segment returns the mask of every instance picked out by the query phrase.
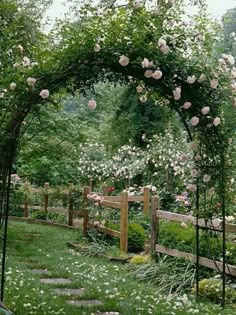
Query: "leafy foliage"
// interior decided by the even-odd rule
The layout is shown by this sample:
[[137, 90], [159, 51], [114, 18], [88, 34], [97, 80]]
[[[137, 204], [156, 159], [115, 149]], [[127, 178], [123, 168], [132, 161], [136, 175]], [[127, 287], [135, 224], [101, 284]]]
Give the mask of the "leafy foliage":
[[142, 226], [137, 223], [132, 223], [128, 225], [128, 251], [133, 252], [139, 252], [143, 250], [144, 248], [146, 237], [146, 233]]

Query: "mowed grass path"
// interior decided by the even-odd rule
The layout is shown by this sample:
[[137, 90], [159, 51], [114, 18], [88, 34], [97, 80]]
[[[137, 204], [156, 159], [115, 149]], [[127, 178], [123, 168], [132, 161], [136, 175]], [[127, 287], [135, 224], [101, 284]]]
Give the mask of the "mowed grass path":
[[[16, 222], [10, 222], [9, 227], [5, 302], [16, 315], [26, 315], [31, 314], [44, 315], [55, 314], [78, 315], [95, 314], [99, 311], [109, 311], [118, 312], [123, 315], [154, 314], [158, 315], [197, 314], [235, 314], [231, 309], [223, 312], [221, 308], [210, 304], [200, 304], [196, 305], [185, 297], [169, 301], [164, 297], [157, 295], [155, 286], [147, 283], [139, 283], [128, 275], [127, 266], [109, 262], [104, 259], [83, 257], [67, 247], [66, 242], [76, 240], [77, 231], [60, 228]], [[66, 304], [66, 300], [74, 299], [89, 300], [94, 299], [99, 300], [104, 304], [92, 308], [78, 307]], [[59, 287], [74, 288], [85, 288], [83, 296], [59, 296], [52, 290]], [[49, 277], [64, 277], [72, 280], [72, 284], [62, 285], [50, 285], [41, 283], [39, 279]], [[50, 272], [48, 276], [32, 274], [31, 269], [47, 268]]]

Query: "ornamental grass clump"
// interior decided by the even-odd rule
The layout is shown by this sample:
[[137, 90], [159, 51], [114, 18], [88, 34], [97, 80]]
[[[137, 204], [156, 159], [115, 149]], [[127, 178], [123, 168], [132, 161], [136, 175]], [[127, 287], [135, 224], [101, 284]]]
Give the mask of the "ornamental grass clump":
[[195, 278], [195, 268], [192, 263], [188, 263], [177, 261], [166, 256], [163, 258], [159, 259], [157, 262], [151, 261], [145, 264], [140, 265], [136, 266], [134, 264], [132, 269], [131, 267], [130, 275], [136, 279], [140, 281], [147, 281], [148, 283], [157, 284], [157, 292], [167, 294], [173, 296], [177, 294], [183, 294], [186, 290], [190, 290], [194, 284]]

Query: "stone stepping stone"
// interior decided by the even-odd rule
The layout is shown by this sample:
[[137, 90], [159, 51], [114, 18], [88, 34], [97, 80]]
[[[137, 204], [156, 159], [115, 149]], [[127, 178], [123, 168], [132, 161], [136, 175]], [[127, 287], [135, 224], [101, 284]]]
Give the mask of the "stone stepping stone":
[[49, 274], [50, 272], [46, 269], [32, 269], [30, 270], [33, 274], [42, 275]]
[[54, 289], [54, 292], [59, 295], [67, 296], [72, 295], [80, 295], [84, 294], [85, 290], [85, 289], [82, 288], [78, 289], [61, 288], [56, 288], [58, 289]]
[[91, 307], [100, 305], [104, 304], [101, 301], [97, 300], [69, 300], [65, 302], [68, 304], [73, 305], [77, 307], [81, 307], [83, 306], [88, 308]]
[[44, 279], [40, 279], [41, 283], [48, 284], [70, 284], [71, 282], [71, 280], [64, 278], [42, 278]]

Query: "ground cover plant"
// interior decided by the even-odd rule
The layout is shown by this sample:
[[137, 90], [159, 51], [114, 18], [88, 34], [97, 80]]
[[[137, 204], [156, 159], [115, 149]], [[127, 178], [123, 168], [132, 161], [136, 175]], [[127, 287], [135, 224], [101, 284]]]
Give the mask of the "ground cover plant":
[[[84, 257], [67, 247], [66, 242], [76, 238], [77, 232], [72, 230], [15, 222], [11, 222], [8, 241], [9, 245], [7, 265], [6, 292], [6, 297], [5, 301], [17, 315], [42, 314], [94, 314], [98, 311], [116, 311], [123, 315], [130, 314], [138, 314], [142, 315], [151, 314], [165, 315], [174, 314], [178, 315], [191, 314], [224, 314], [231, 315], [235, 312], [232, 308], [223, 310], [220, 306], [208, 303], [201, 303], [197, 305], [185, 295], [176, 298], [172, 300], [158, 293], [156, 285], [139, 282], [127, 274], [128, 266], [109, 262], [102, 258]], [[73, 298], [57, 296], [52, 290], [55, 286], [40, 283], [40, 278], [63, 277], [71, 279], [72, 283], [68, 285], [60, 285], [60, 287], [75, 288], [85, 288], [85, 293], [78, 299], [97, 299], [102, 301], [103, 305], [87, 309], [83, 307], [79, 309], [74, 306], [68, 305], [64, 302]], [[49, 270], [49, 276], [32, 274], [31, 269], [42, 268]]]

